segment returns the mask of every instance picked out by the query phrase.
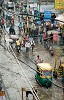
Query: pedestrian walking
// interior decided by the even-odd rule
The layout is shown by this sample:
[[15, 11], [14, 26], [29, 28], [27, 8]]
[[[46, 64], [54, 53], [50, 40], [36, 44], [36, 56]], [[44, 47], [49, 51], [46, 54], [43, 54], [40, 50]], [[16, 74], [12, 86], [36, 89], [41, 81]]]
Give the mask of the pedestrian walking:
[[19, 37], [16, 41], [16, 47], [17, 51], [20, 51], [21, 49], [21, 43], [19, 39]]
[[58, 46], [60, 46], [61, 42], [61, 36], [62, 35], [58, 34]]
[[37, 55], [37, 59], [35, 61], [36, 64], [41, 63], [44, 61], [39, 57], [41, 56]]
[[43, 42], [45, 48], [47, 44], [47, 38], [46, 33], [43, 33]]
[[32, 53], [35, 45], [35, 44], [34, 40], [32, 40], [31, 45]]
[[2, 18], [1, 21], [1, 28], [4, 29], [5, 29], [4, 20], [4, 18]]
[[23, 22], [23, 28], [25, 34], [25, 24]]
[[4, 25], [4, 18], [2, 18], [1, 21], [2, 25]]
[[11, 35], [15, 35], [16, 34], [15, 31], [14, 27], [11, 25], [9, 29], [9, 34]]
[[28, 41], [27, 40], [25, 44], [26, 50], [26, 54], [28, 52], [31, 46], [30, 42]]
[[26, 41], [30, 40], [29, 39], [29, 35], [26, 35], [25, 38]]
[[20, 22], [18, 26], [19, 30], [19, 36], [21, 34], [22, 26], [22, 22]]
[[20, 46], [21, 44], [19, 38], [16, 40], [16, 46]]
[[43, 36], [41, 32], [39, 35], [40, 42], [42, 45], [42, 40]]

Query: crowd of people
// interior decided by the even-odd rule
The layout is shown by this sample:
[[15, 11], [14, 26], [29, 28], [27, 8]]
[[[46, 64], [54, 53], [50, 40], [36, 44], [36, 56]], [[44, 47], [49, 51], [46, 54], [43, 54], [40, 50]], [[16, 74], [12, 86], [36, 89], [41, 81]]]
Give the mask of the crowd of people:
[[44, 45], [44, 42], [50, 40], [48, 41], [52, 42], [53, 45], [57, 44], [58, 46], [63, 45], [64, 45], [64, 33], [60, 34], [62, 33], [55, 33], [51, 32], [51, 34], [41, 33], [39, 34], [39, 38], [41, 45], [43, 43]]
[[21, 46], [26, 48], [26, 52], [27, 52], [31, 49], [33, 53], [34, 45], [35, 47], [35, 43], [32, 37], [30, 42], [30, 40], [28, 35], [26, 36], [22, 36], [20, 41], [20, 39], [17, 39], [16, 42], [17, 47], [19, 44], [21, 50]]
[[[29, 31], [32, 32], [28, 34], [31, 34], [32, 37], [28, 36], [30, 35], [25, 35], [25, 22], [23, 26], [22, 23], [19, 19], [18, 27], [17, 27], [19, 32], [18, 32], [21, 38], [18, 37], [15, 41], [16, 42], [14, 42], [16, 46], [15, 47], [17, 48], [14, 48], [18, 51], [21, 51], [21, 47], [25, 47], [26, 49], [26, 53], [27, 53], [31, 50], [33, 53], [34, 51], [34, 49], [36, 45], [34, 40], [34, 36], [38, 36], [37, 37], [39, 40], [41, 46], [43, 44], [45, 48], [45, 43], [48, 47], [49, 43], [51, 44], [52, 42], [52, 45], [58, 44], [56, 45], [60, 46], [61, 44], [64, 45], [64, 32], [61, 33], [60, 29], [58, 26], [59, 33], [55, 33], [51, 32], [51, 34], [49, 34], [47, 33], [48, 27], [43, 26], [43, 28], [44, 30], [39, 32], [38, 34], [38, 29]], [[10, 21], [9, 35], [16, 35], [16, 33], [14, 27], [14, 18], [13, 15]], [[2, 16], [0, 23], [1, 28], [0, 37], [0, 44], [1, 42], [2, 34], [4, 34], [5, 25], [5, 21], [3, 17]], [[39, 56], [38, 54], [35, 60], [35, 64], [42, 63], [43, 61], [41, 57], [40, 58], [40, 54]], [[64, 76], [62, 79], [62, 86], [64, 87]], [[6, 16], [6, 23], [8, 20], [8, 16]], [[51, 50], [51, 46], [49, 49]], [[24, 33], [22, 33], [23, 30]], [[4, 37], [5, 39], [5, 34]], [[63, 90], [64, 93], [64, 88]]]

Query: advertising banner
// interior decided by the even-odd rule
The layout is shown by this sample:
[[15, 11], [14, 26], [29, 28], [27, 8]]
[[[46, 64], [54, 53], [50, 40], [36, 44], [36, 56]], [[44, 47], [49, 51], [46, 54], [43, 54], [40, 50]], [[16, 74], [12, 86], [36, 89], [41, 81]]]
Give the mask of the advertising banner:
[[64, 0], [55, 0], [55, 9], [64, 9]]

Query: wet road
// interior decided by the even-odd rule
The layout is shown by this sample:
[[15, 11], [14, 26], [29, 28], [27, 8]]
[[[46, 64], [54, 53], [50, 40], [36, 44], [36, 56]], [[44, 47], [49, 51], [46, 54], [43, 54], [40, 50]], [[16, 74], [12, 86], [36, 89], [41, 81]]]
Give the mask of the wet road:
[[[48, 89], [39, 86], [34, 79], [33, 82], [31, 81], [31, 78], [29, 76], [31, 76], [27, 74], [31, 82], [34, 85], [34, 87], [36, 87], [38, 91], [38, 94], [40, 98], [40, 100], [63, 100], [64, 98], [63, 97], [62, 89], [57, 87], [57, 86], [55, 86], [54, 84], [52, 84], [52, 87]], [[45, 48], [43, 47], [43, 45], [37, 45], [33, 53], [30, 50], [29, 55], [28, 55], [31, 60], [27, 59], [25, 53], [22, 53], [21, 55], [24, 55], [23, 57], [27, 64], [28, 63], [31, 67], [36, 68], [36, 66], [33, 65], [33, 63], [31, 62], [31, 60], [34, 61], [34, 60], [38, 54], [40, 55], [43, 60], [43, 62], [49, 62], [51, 64], [52, 68], [54, 68], [55, 60], [54, 57], [51, 57], [49, 54], [48, 51], [45, 50]], [[60, 80], [58, 80], [57, 81], [53, 79], [53, 83], [57, 84], [58, 85], [61, 86], [61, 83]], [[32, 73], [33, 74], [33, 71], [30, 72], [30, 74]], [[35, 74], [34, 75], [35, 76]], [[20, 57], [21, 58], [21, 57]], [[25, 57], [25, 58], [24, 58]], [[26, 59], [25, 58], [26, 58]], [[27, 66], [28, 67], [28, 66]], [[28, 73], [28, 72], [27, 72]], [[34, 77], [33, 77], [34, 78]]]
[[[54, 68], [55, 60], [55, 58], [50, 56], [48, 51], [42, 46], [44, 45], [40, 45], [39, 43], [37, 44], [36, 45], [34, 49], [34, 50], [33, 54], [30, 49], [30, 51], [27, 55], [25, 52], [25, 48], [22, 48], [22, 51], [19, 53], [18, 54], [14, 48], [13, 48], [14, 53], [13, 53], [9, 52], [11, 51], [8, 46], [9, 45], [6, 45], [8, 49], [8, 51], [5, 49], [0, 45], [0, 72], [2, 76], [3, 82], [4, 80], [5, 87], [8, 93], [8, 97], [10, 97], [6, 100], [23, 100], [21, 99], [22, 95], [22, 90], [21, 92], [22, 87], [26, 88], [27, 90], [31, 88], [30, 87], [28, 83], [28, 79], [27, 81], [25, 76], [26, 74], [28, 78], [33, 87], [35, 87], [37, 89], [37, 93], [40, 99], [41, 100], [64, 100], [64, 96], [63, 93], [62, 88], [60, 88], [56, 86], [53, 84], [52, 83], [52, 87], [47, 89], [39, 86], [40, 85], [36, 82], [35, 77], [36, 72], [32, 69], [31, 68], [37, 69], [36, 68], [36, 67], [34, 63], [33, 64], [32, 60], [33, 62], [39, 53], [40, 57], [44, 60], [42, 61], [46, 63], [47, 62], [49, 62], [51, 64], [52, 68]], [[61, 81], [60, 83], [60, 79], [58, 80], [54, 80], [53, 78], [53, 82], [58, 85], [62, 86]], [[23, 63], [18, 61], [17, 58], [21, 59], [22, 61], [26, 63], [26, 64]], [[29, 95], [29, 100], [33, 100], [31, 95]], [[17, 25], [15, 29], [17, 32], [18, 30]], [[15, 19], [15, 21], [16, 26], [18, 22]], [[11, 54], [14, 54], [15, 52], [15, 55], [18, 57], [15, 57]], [[24, 95], [24, 100], [26, 100], [25, 96], [25, 92]], [[30, 58], [29, 60], [27, 57], [27, 56]], [[4, 46], [3, 40], [2, 43]], [[27, 64], [30, 66], [25, 65]]]
[[[37, 93], [40, 99], [41, 100], [64, 100], [63, 92], [61, 88], [58, 87], [53, 84], [52, 83], [52, 87], [47, 89], [39, 86], [35, 79], [35, 75], [36, 73], [35, 71], [30, 68], [32, 68], [36, 69], [36, 67], [33, 63], [32, 60], [33, 62], [38, 54], [39, 54], [43, 60], [45, 62], [49, 62], [51, 65], [53, 69], [54, 65], [54, 57], [51, 57], [48, 52], [49, 51], [46, 51], [44, 47], [42, 46], [44, 45], [37, 45], [37, 43], [35, 49], [34, 47], [34, 52], [32, 53], [30, 49], [30, 51], [27, 55], [25, 52], [25, 48], [22, 48], [22, 51], [19, 53], [18, 54], [14, 48], [13, 50], [18, 58], [22, 60], [21, 61], [25, 62], [27, 64], [22, 63], [23, 62], [18, 62], [17, 59], [15, 59], [11, 52], [10, 53], [1, 46], [0, 47], [0, 71], [2, 75], [3, 80], [7, 91], [9, 95], [10, 100], [21, 100], [21, 95], [22, 97], [21, 92], [22, 94], [21, 89], [22, 87], [26, 87], [24, 88], [28, 89], [31, 87], [28, 84], [28, 82], [24, 76], [22, 69], [23, 69], [29, 80], [33, 87], [35, 87], [37, 89]], [[53, 79], [53, 82], [56, 84], [61, 86], [61, 84], [60, 80], [57, 80], [57, 81]], [[33, 100], [30, 94], [29, 96], [29, 100]], [[27, 56], [30, 58], [29, 60], [27, 57]], [[25, 97], [25, 92], [24, 94], [24, 99]], [[28, 64], [30, 66], [25, 65]], [[4, 45], [3, 42], [2, 44]], [[10, 49], [8, 50], [10, 51]]]

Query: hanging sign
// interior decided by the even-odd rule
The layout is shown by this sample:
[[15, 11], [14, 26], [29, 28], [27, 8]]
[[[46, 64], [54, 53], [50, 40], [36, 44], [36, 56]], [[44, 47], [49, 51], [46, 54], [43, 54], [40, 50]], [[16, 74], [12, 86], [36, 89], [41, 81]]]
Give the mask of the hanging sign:
[[55, 0], [55, 9], [60, 9], [58, 10], [63, 9], [64, 9], [64, 0]]

